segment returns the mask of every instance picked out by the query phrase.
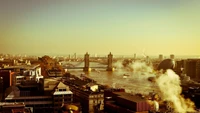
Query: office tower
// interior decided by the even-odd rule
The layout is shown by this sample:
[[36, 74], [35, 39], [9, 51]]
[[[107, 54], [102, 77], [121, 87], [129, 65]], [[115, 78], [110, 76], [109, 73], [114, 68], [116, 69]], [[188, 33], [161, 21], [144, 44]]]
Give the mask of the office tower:
[[170, 57], [170, 59], [174, 59], [175, 58], [174, 54], [171, 54]]
[[159, 56], [159, 60], [162, 61], [163, 59], [163, 55], [161, 53]]

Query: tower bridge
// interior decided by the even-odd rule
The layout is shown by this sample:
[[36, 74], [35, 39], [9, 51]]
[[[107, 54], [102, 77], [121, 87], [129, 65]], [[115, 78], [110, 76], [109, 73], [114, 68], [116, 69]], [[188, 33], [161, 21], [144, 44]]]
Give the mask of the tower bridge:
[[[71, 64], [69, 65], [71, 66], [63, 66], [63, 68], [70, 69], [83, 69], [83, 71], [90, 71], [90, 69], [94, 69], [98, 68], [105, 69], [108, 71], [113, 71], [113, 64], [112, 66], [113, 60], [113, 54], [112, 56], [111, 51], [108, 55], [108, 57], [106, 58], [107, 57], [101, 57], [97, 58], [94, 57], [90, 58], [88, 53], [87, 52], [84, 56], [84, 60], [79, 62], [76, 64], [75, 65]], [[107, 63], [103, 63], [108, 65], [106, 66], [90, 66], [90, 62], [100, 62], [95, 59], [101, 59], [103, 58], [103, 60], [104, 60], [108, 59], [107, 60]], [[78, 67], [78, 65], [82, 64], [84, 61], [84, 67]]]

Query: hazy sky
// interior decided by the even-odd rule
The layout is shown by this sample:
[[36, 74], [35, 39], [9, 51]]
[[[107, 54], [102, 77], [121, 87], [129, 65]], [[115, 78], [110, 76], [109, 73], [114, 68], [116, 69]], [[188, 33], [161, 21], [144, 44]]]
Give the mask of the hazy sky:
[[200, 0], [89, 0], [12, 0], [0, 0], [0, 53], [23, 54], [65, 54], [74, 53], [81, 54], [88, 52], [91, 54], [107, 54], [111, 52], [114, 54], [119, 54], [132, 55], [135, 53], [140, 54], [144, 53], [148, 55], [156, 55], [160, 54], [167, 55], [171, 54], [180, 55], [200, 55]]

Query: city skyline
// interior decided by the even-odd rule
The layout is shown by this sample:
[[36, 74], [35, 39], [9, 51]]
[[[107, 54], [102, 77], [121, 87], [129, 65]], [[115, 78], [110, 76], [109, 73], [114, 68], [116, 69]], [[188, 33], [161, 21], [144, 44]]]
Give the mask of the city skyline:
[[129, 0], [123, 1], [82, 1], [78, 0], [74, 1], [73, 0], [47, 1], [32, 0], [28, 1], [24, 0], [14, 1], [1, 0], [0, 3], [0, 12], [1, 16], [0, 21], [0, 30], [2, 31], [0, 34], [0, 53], [21, 54], [30, 54], [32, 55], [37, 54], [42, 55], [47, 54], [67, 54], [71, 53], [84, 54], [87, 52], [93, 54], [103, 54], [107, 55], [111, 51], [114, 55], [132, 55], [135, 53], [139, 55], [143, 54], [150, 55], [157, 55], [162, 54], [167, 56], [171, 54], [178, 55], [200, 55], [200, 37], [200, 15], [198, 12], [200, 9], [200, 1], [194, 0], [189, 1], [185, 0], [153, 1], [149, 2], [145, 0], [140, 1], [133, 1]]

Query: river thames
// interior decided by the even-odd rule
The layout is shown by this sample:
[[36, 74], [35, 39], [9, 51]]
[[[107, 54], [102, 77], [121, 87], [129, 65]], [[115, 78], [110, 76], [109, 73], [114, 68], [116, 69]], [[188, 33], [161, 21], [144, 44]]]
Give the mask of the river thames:
[[[96, 63], [92, 62], [91, 64], [90, 62], [90, 67], [96, 67], [96, 66], [100, 67], [104, 67], [106, 68], [101, 68], [93, 69], [89, 72], [85, 72], [81, 69], [68, 69], [68, 72], [79, 77], [82, 73], [83, 74], [92, 79], [96, 81], [97, 81], [98, 84], [101, 84], [109, 86], [115, 88], [124, 88], [126, 92], [132, 93], [134, 94], [139, 93], [144, 94], [148, 94], [149, 92], [158, 91], [158, 87], [157, 86], [154, 82], [150, 82], [148, 79], [148, 77], [154, 76], [145, 69], [146, 70], [141, 72], [139, 71], [135, 72], [126, 70], [124, 69], [116, 69], [116, 70], [111, 72], [107, 71], [106, 70], [107, 65], [99, 64], [101, 63]], [[67, 62], [74, 65], [78, 64], [78, 62]], [[79, 64], [77, 67], [84, 67], [84, 63]], [[145, 68], [151, 68], [149, 67], [142, 67]]]

